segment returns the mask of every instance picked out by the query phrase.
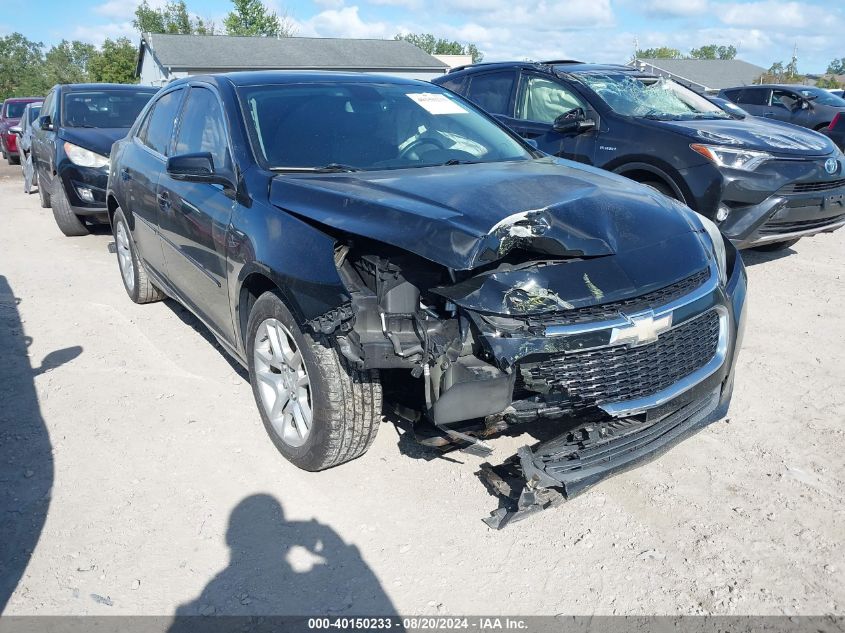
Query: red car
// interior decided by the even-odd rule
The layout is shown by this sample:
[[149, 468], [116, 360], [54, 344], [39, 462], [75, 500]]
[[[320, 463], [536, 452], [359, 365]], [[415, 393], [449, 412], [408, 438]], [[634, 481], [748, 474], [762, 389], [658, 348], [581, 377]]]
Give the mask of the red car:
[[20, 118], [26, 105], [31, 102], [38, 102], [43, 101], [43, 97], [17, 97], [5, 99], [0, 110], [0, 151], [9, 164], [18, 164], [20, 159], [16, 135], [10, 132], [10, 128], [16, 125], [20, 122]]

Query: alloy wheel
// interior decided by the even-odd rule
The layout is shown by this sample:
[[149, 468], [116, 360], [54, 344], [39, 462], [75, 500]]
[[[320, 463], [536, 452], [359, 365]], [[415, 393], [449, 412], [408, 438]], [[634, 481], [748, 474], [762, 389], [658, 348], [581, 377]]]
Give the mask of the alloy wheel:
[[310, 380], [300, 351], [289, 330], [279, 320], [271, 318], [262, 322], [256, 333], [254, 344], [254, 370], [262, 406], [272, 426], [282, 441], [294, 448], [302, 446], [307, 440], [311, 432], [313, 421], [313, 404]]

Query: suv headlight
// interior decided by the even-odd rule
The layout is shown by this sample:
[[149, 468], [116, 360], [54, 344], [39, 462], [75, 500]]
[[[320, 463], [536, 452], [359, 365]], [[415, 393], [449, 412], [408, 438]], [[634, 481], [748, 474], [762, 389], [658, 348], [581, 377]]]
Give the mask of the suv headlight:
[[690, 148], [714, 163], [719, 166], [729, 168], [747, 171], [752, 171], [765, 162], [773, 158], [771, 154], [759, 151], [730, 147], [701, 144], [691, 144]]
[[[715, 258], [719, 274], [720, 281], [723, 286], [727, 284], [727, 259], [724, 239], [718, 227], [709, 219], [699, 214], [698, 218], [709, 237], [710, 245]], [[706, 242], [706, 238], [700, 233], [702, 242]]]
[[109, 158], [96, 153], [92, 151], [65, 141], [64, 146], [65, 152], [69, 160], [76, 165], [85, 167], [100, 168], [107, 166], [109, 163]]

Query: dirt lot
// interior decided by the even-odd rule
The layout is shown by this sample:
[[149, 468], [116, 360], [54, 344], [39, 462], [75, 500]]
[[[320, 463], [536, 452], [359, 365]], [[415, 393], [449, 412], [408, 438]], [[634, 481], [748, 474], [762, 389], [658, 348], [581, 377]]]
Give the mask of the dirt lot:
[[[480, 521], [496, 505], [474, 474], [483, 459], [458, 453], [440, 460], [410, 445], [393, 424], [384, 424], [370, 453], [350, 464], [315, 475], [297, 470], [279, 457], [262, 428], [246, 377], [231, 364], [195, 319], [173, 302], [136, 306], [125, 297], [107, 232], [75, 239], [61, 237], [49, 210], [39, 208], [38, 195], [23, 195], [18, 168], [1, 168], [0, 173], [0, 561], [0, 610], [7, 614], [171, 614], [178, 613], [625, 614], [816, 614], [845, 612], [845, 282], [843, 275], [845, 232], [804, 240], [783, 255], [746, 255], [750, 280], [748, 324], [731, 415], [648, 465], [609, 480], [568, 504], [496, 533]], [[531, 437], [495, 439], [492, 463], [500, 462]]]

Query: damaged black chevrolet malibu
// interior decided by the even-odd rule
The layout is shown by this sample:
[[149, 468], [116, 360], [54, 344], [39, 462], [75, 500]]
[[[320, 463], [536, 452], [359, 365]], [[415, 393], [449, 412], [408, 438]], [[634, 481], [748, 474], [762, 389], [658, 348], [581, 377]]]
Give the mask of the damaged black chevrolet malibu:
[[[353, 74], [279, 72], [226, 74], [178, 80], [161, 91], [111, 153], [108, 203], [120, 271], [127, 293], [138, 304], [172, 296], [198, 316], [231, 355], [247, 368], [263, 423], [280, 453], [307, 471], [331, 467], [363, 455], [374, 439], [385, 403], [412, 423], [419, 438], [484, 452], [484, 438], [512, 426], [551, 420], [558, 437], [521, 453], [505, 466], [520, 476], [519, 514], [548, 505], [659, 452], [725, 414], [732, 394], [734, 364], [742, 332], [746, 279], [741, 259], [712, 223], [652, 189], [597, 169], [544, 156], [463, 98], [423, 82]], [[502, 493], [508, 478], [491, 467], [486, 481]], [[508, 515], [505, 507], [490, 523], [500, 526]]]

